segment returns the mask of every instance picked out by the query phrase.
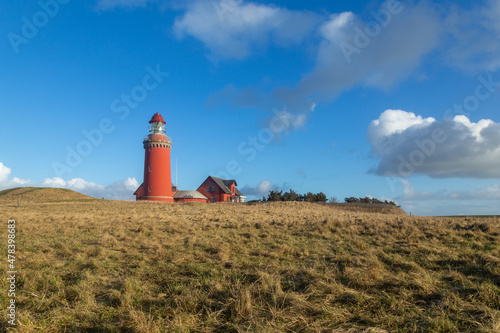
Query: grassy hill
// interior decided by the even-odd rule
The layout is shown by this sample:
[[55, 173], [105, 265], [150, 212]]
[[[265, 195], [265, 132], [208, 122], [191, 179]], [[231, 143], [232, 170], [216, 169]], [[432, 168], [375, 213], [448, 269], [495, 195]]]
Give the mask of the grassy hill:
[[24, 188], [14, 188], [0, 191], [0, 204], [25, 204], [38, 203], [61, 202], [68, 202], [96, 200], [96, 199], [82, 194], [68, 189], [52, 188], [22, 187]]
[[[500, 220], [496, 217], [479, 219], [467, 217], [428, 218], [409, 216], [399, 211], [367, 212], [361, 207], [303, 203], [227, 204], [191, 204], [179, 205], [143, 202], [91, 201], [71, 193], [60, 200], [40, 189], [21, 194], [34, 202], [18, 207], [4, 198], [17, 195], [14, 190], [8, 193], [0, 192], [0, 216], [3, 222], [13, 218], [17, 221], [18, 316], [18, 332], [354, 332], [498, 332], [500, 325]], [[6, 315], [7, 295], [4, 291], [0, 296], [0, 331], [7, 328]], [[1, 279], [0, 288], [7, 291], [7, 279]], [[5, 237], [1, 237], [0, 248], [7, 249]]]

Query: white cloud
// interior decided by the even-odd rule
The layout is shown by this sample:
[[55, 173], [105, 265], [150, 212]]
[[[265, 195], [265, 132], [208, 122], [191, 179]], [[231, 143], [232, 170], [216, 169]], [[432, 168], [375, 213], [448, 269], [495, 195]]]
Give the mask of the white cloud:
[[13, 177], [13, 178], [2, 181], [0, 181], [0, 190], [11, 188], [22, 187], [31, 186], [35, 186], [36, 184], [34, 181], [22, 179], [17, 177]]
[[398, 197], [398, 200], [413, 201], [430, 200], [443, 199], [444, 191], [442, 191], [435, 193], [428, 191], [420, 191], [416, 190], [410, 181], [406, 179], [403, 179], [402, 182], [404, 188], [403, 190], [403, 194]]
[[500, 188], [499, 184], [494, 184], [483, 189], [463, 190], [455, 190], [451, 191], [443, 189], [433, 192], [422, 190], [416, 190], [411, 182], [406, 179], [402, 179], [403, 189], [403, 193], [397, 197], [398, 200], [409, 201], [422, 201], [437, 200], [441, 201], [448, 200], [468, 200], [466, 201], [475, 200], [477, 201], [482, 200], [500, 200]]
[[417, 116], [413, 113], [400, 110], [393, 110], [389, 109], [382, 113], [379, 119], [372, 121], [369, 128], [369, 135], [375, 140], [391, 135], [395, 133], [400, 133], [413, 126], [428, 126], [436, 120], [431, 117], [425, 119], [420, 116]]
[[68, 181], [66, 186], [69, 188], [74, 189], [80, 191], [87, 191], [85, 192], [96, 190], [101, 190], [101, 191], [106, 188], [105, 187], [92, 182], [88, 182], [83, 179], [79, 178], [75, 178]]
[[105, 186], [96, 184], [92, 182], [88, 182], [80, 178], [76, 178], [66, 181], [64, 179], [57, 177], [52, 178], [47, 178], [42, 182], [41, 186], [54, 187], [67, 188], [75, 190], [84, 193], [81, 191], [87, 191], [96, 189], [101, 190], [105, 189]]
[[29, 185], [34, 183], [33, 181], [29, 180], [22, 179], [17, 177], [13, 177], [9, 182], [10, 182], [11, 186], [29, 186]]
[[[500, 20], [500, 3], [496, 0], [486, 0], [465, 8], [457, 5], [450, 7], [426, 1], [386, 1], [364, 19], [350, 11], [332, 14], [328, 17], [307, 11], [292, 10], [274, 5], [241, 0], [193, 0], [177, 3], [183, 12], [175, 20], [173, 31], [180, 38], [190, 36], [199, 40], [205, 45], [213, 59], [225, 58], [242, 59], [269, 45], [280, 46], [315, 45], [317, 49], [307, 48], [316, 52], [315, 64], [296, 85], [274, 89], [270, 94], [256, 87], [236, 88], [231, 85], [210, 97], [208, 104], [228, 102], [239, 108], [260, 108], [267, 111], [285, 106], [290, 114], [302, 125], [289, 128], [298, 129], [307, 122], [308, 106], [313, 102], [330, 102], [343, 92], [358, 85], [387, 89], [413, 75], [415, 79], [426, 77], [425, 73], [418, 72], [420, 64], [429, 55], [440, 55], [445, 63], [458, 68], [477, 70], [494, 70], [500, 67]], [[150, 0], [97, 0], [101, 9], [145, 7]], [[388, 11], [392, 13], [389, 17], [379, 13]], [[484, 124], [478, 123], [477, 135]], [[401, 6], [390, 9], [395, 3]]]
[[242, 59], [251, 54], [252, 48], [272, 41], [278, 45], [295, 45], [306, 40], [314, 41], [314, 29], [321, 38], [315, 66], [290, 93], [315, 94], [332, 97], [356, 84], [386, 88], [406, 78], [415, 71], [425, 56], [437, 50], [446, 64], [457, 68], [477, 71], [494, 71], [500, 68], [500, 20], [500, 3], [496, 0], [487, 0], [475, 3], [467, 7], [457, 5], [445, 6], [438, 3], [401, 1], [397, 11], [392, 11], [389, 20], [385, 21], [384, 14], [380, 15], [381, 10], [386, 12], [397, 1], [387, 0], [364, 21], [352, 12], [333, 13], [326, 21], [319, 15], [304, 11], [295, 11], [270, 5], [266, 5], [240, 0], [226, 0], [208, 1], [196, 0], [188, 3], [185, 13], [175, 21], [174, 30], [179, 36], [190, 35], [200, 40], [217, 56]]
[[271, 182], [267, 180], [262, 180], [259, 184], [253, 187], [248, 185], [245, 185], [241, 190], [242, 194], [248, 196], [263, 196], [268, 195], [270, 190], [274, 188]]
[[145, 7], [149, 1], [150, 2], [152, 1], [150, 0], [98, 0], [97, 3], [97, 8], [101, 10], [110, 10], [116, 8], [124, 8], [131, 9], [139, 7]]
[[284, 133], [288, 133], [293, 130], [303, 127], [306, 123], [310, 112], [313, 112], [315, 108], [315, 104], [312, 104], [309, 109], [303, 112], [293, 113], [286, 110], [276, 111], [275, 109], [274, 115], [269, 117], [265, 121], [265, 127], [271, 129], [274, 133], [278, 135]]
[[16, 177], [8, 178], [11, 174], [11, 169], [6, 166], [2, 163], [0, 161], [0, 190], [5, 189], [17, 187], [29, 186], [34, 184], [34, 182], [30, 180], [27, 180]]
[[[281, 92], [285, 96], [289, 95], [328, 101], [334, 98], [341, 92], [358, 84], [382, 88], [387, 88], [404, 79], [416, 69], [423, 57], [431, 52], [438, 43], [440, 35], [440, 19], [432, 9], [423, 3], [414, 4], [406, 3], [403, 8], [391, 15], [386, 24], [378, 24], [374, 16], [369, 20], [363, 21], [352, 13], [348, 12], [331, 16], [329, 21], [325, 22], [320, 29], [320, 33], [323, 38], [319, 48], [315, 66], [312, 72], [306, 75], [295, 88]], [[390, 0], [381, 5], [380, 10], [386, 10]], [[371, 33], [371, 28], [376, 33]]]
[[344, 28], [348, 26], [352, 26], [357, 19], [355, 15], [351, 12], [345, 12], [338, 14], [332, 14], [329, 20], [320, 27], [320, 33], [323, 37], [331, 42], [335, 42], [339, 43], [343, 41], [346, 37], [346, 32]]
[[41, 185], [45, 187], [65, 187], [67, 184], [67, 182], [62, 179], [58, 177], [55, 177], [50, 179], [48, 178], [47, 178], [43, 181]]
[[500, 200], [500, 187], [497, 183], [485, 188], [466, 190], [449, 190], [443, 189], [435, 191], [417, 190], [408, 179], [401, 180], [403, 187], [403, 193], [395, 198], [401, 204], [403, 209], [408, 213], [412, 212], [421, 215], [476, 215], [479, 213], [487, 215], [496, 215], [500, 214], [500, 207], [496, 201]]
[[282, 46], [300, 44], [314, 29], [319, 19], [317, 15], [307, 12], [294, 11], [277, 7], [272, 5], [266, 5], [240, 0], [223, 0], [213, 1], [197, 0], [188, 3], [186, 11], [182, 17], [176, 19], [174, 26], [175, 33], [180, 37], [187, 35], [193, 36], [203, 42], [213, 55], [217, 57], [243, 59], [251, 53], [253, 47], [265, 46], [269, 39]]
[[394, 148], [386, 138], [394, 134], [400, 134], [406, 130], [412, 128], [420, 128], [425, 127], [435, 122], [435, 119], [431, 117], [425, 119], [421, 116], [417, 116], [413, 113], [400, 110], [392, 110], [390, 109], [383, 112], [378, 119], [371, 122], [368, 129], [368, 138], [372, 145], [373, 152], [380, 156], [383, 156], [392, 152]]
[[12, 170], [0, 162], [0, 190], [17, 187], [24, 187], [33, 186], [48, 187], [65, 188], [73, 190], [92, 197], [116, 200], [134, 200], [133, 192], [139, 187], [138, 181], [134, 178], [129, 177], [123, 180], [112, 183], [108, 185], [103, 185], [90, 182], [80, 178], [76, 178], [69, 180], [65, 180], [59, 177], [47, 178], [40, 183], [15, 177], [9, 178]]
[[422, 174], [437, 178], [459, 177], [466, 178], [500, 178], [500, 125], [490, 120], [482, 120], [473, 124], [467, 117], [460, 115], [453, 118], [437, 121], [432, 118], [423, 118], [412, 113], [399, 110], [387, 110], [379, 118], [371, 123], [368, 129], [368, 138], [372, 146], [372, 152], [381, 159], [374, 171], [377, 174], [385, 176], [408, 177], [414, 174]]
[[478, 189], [471, 191], [454, 191], [450, 192], [448, 196], [450, 199], [461, 200], [500, 200], [500, 188], [499, 184], [495, 184], [484, 189]]
[[42, 182], [41, 186], [67, 188], [93, 197], [117, 200], [130, 200], [134, 199], [133, 192], [138, 188], [139, 184], [135, 178], [127, 178], [121, 181], [114, 182], [106, 186], [98, 184], [92, 182], [88, 182], [81, 178], [77, 178], [66, 181], [57, 177], [49, 179], [49, 177]]
[[445, 54], [446, 62], [454, 67], [472, 72], [491, 71], [495, 71], [500, 68], [500, 40], [498, 37], [500, 33], [500, 3], [496, 0], [487, 0], [487, 1], [475, 3], [472, 9], [464, 9], [457, 6], [452, 7], [452, 12], [447, 16], [443, 26], [447, 33], [447, 37], [442, 44], [443, 51]]
[[[239, 108], [255, 107], [269, 110], [286, 106], [290, 113], [296, 115], [307, 114], [308, 105], [313, 101], [319, 103], [332, 101], [341, 93], [357, 85], [362, 85], [386, 89], [414, 73], [424, 57], [434, 50], [439, 42], [442, 30], [440, 18], [434, 9], [423, 2], [417, 4], [405, 3], [401, 12], [397, 11], [382, 24], [378, 24], [379, 32], [366, 40], [362, 46], [359, 42], [360, 35], [366, 35], [366, 31], [376, 26], [376, 14], [364, 22], [352, 12], [345, 12], [332, 15], [318, 27], [315, 38], [319, 40], [315, 64], [311, 71], [305, 74], [295, 87], [282, 87], [274, 89], [270, 94], [255, 88], [236, 89], [233, 85], [210, 97], [209, 104], [223, 100]], [[357, 50], [347, 57], [342, 47], [348, 44]], [[391, 1], [383, 3], [380, 10], [385, 12]], [[248, 36], [240, 36], [244, 39]]]
[[454, 121], [463, 125], [468, 128], [472, 136], [476, 138], [477, 141], [483, 141], [483, 137], [481, 135], [481, 131], [491, 125], [495, 125], [493, 121], [489, 119], [483, 119], [481, 120], [477, 123], [471, 123], [470, 121], [466, 116], [462, 115], [458, 115], [454, 117]]
[[104, 193], [107, 197], [106, 198], [118, 200], [133, 200], [136, 198], [131, 194], [138, 188], [140, 184], [139, 185], [138, 181], [134, 178], [129, 177], [121, 181], [114, 182], [107, 186]]
[[0, 182], [7, 180], [9, 175], [11, 174], [11, 169], [7, 167], [2, 163], [0, 161]]
[[[467, 8], [458, 5], [445, 7], [436, 2], [422, 1], [417, 2], [388, 0], [364, 19], [351, 12], [334, 13], [325, 20], [325, 16], [306, 11], [291, 10], [273, 5], [241, 0], [192, 0], [180, 2], [183, 13], [176, 18], [173, 28], [174, 33], [179, 37], [191, 36], [202, 42], [207, 48], [214, 59], [225, 58], [244, 59], [257, 49], [272, 44], [276, 46], [302, 45], [304, 41], [317, 45], [315, 65], [294, 87], [284, 87], [276, 89], [269, 94], [255, 88], [231, 89], [211, 96], [211, 101], [225, 99], [239, 107], [257, 107], [269, 110], [286, 106], [291, 112], [301, 112], [310, 101], [329, 102], [344, 91], [358, 85], [387, 89], [412, 75], [417, 79], [427, 76], [424, 72], [419, 74], [418, 69], [424, 58], [432, 53], [440, 55], [447, 65], [476, 70], [494, 70], [500, 67], [500, 20], [500, 3], [496, 0], [487, 0], [473, 4]], [[104, 8], [145, 6], [149, 0], [99, 0], [100, 7]], [[389, 18], [380, 12], [392, 12]]]

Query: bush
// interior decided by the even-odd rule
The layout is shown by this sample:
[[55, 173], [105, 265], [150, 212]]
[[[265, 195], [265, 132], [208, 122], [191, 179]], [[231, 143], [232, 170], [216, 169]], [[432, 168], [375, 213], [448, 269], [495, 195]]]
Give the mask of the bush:
[[396, 204], [394, 201], [390, 201], [386, 200], [382, 201], [376, 198], [372, 198], [368, 197], [361, 198], [349, 197], [350, 198], [345, 198], [345, 203], [357, 203], [376, 204], [387, 204], [399, 207]]
[[263, 197], [262, 202], [267, 201], [271, 202], [276, 201], [294, 201], [317, 202], [326, 202], [328, 197], [322, 192], [315, 194], [309, 192], [306, 194], [300, 195], [291, 189], [287, 192], [283, 193], [283, 191], [277, 191], [271, 190], [267, 198]]

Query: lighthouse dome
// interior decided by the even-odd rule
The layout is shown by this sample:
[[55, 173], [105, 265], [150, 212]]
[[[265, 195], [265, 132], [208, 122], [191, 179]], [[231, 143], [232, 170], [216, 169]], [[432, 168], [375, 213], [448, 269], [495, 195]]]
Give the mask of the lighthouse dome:
[[159, 113], [155, 113], [157, 114], [154, 114], [149, 123], [151, 124], [152, 123], [161, 123], [166, 124], [166, 123], [163, 118]]

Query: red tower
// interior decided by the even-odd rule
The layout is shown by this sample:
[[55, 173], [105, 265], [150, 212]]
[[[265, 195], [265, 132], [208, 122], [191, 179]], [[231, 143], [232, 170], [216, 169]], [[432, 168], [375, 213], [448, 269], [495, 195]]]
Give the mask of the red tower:
[[150, 134], [144, 138], [143, 145], [145, 150], [144, 181], [142, 185], [135, 193], [137, 200], [146, 200], [170, 202], [174, 202], [173, 196], [174, 192], [172, 188], [171, 177], [170, 157], [171, 141], [165, 134], [165, 122], [162, 116], [157, 112], [150, 121]]

